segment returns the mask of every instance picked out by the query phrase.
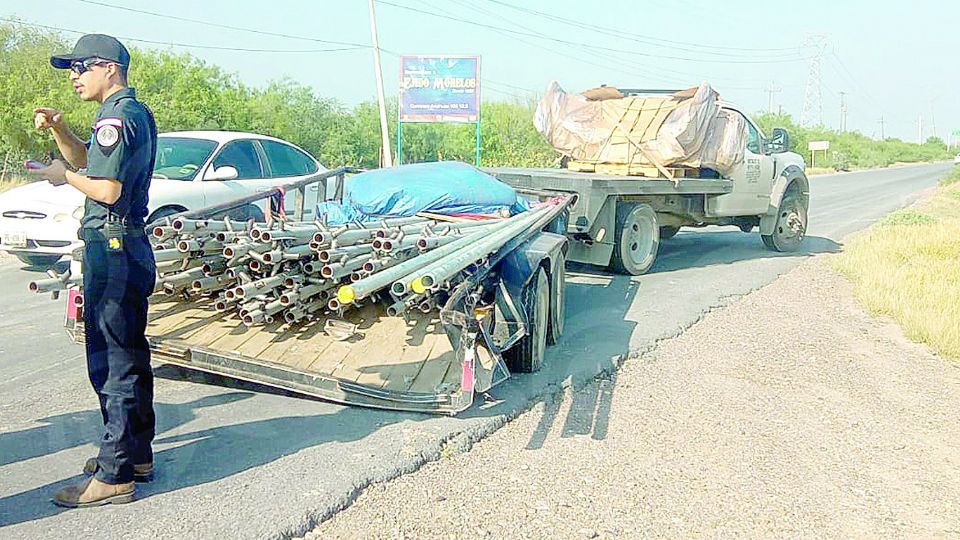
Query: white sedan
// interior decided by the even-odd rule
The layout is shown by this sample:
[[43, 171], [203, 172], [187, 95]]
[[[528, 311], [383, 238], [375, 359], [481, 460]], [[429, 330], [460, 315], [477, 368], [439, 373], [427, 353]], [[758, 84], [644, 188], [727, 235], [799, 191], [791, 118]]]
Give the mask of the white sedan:
[[[250, 133], [215, 131], [166, 132], [159, 135], [157, 157], [150, 189], [147, 223], [182, 211], [198, 209], [322, 173], [327, 170], [310, 154], [283, 140]], [[45, 182], [36, 182], [10, 190], [0, 196], [0, 250], [13, 254], [26, 264], [49, 266], [83, 245], [77, 235], [85, 195], [69, 185], [55, 187]], [[315, 207], [320, 198], [319, 183], [307, 190], [304, 207], [304, 219], [312, 219]], [[245, 216], [261, 220], [263, 216], [260, 208], [250, 205]], [[294, 193], [288, 193], [284, 204], [288, 211], [293, 211]]]

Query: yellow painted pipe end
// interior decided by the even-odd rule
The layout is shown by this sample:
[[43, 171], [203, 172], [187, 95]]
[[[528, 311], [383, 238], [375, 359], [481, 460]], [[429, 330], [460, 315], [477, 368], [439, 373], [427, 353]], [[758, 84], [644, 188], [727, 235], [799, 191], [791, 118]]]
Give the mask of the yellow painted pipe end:
[[353, 303], [356, 297], [355, 289], [350, 285], [341, 286], [338, 290], [337, 295], [338, 301], [342, 304], [349, 304]]
[[424, 286], [422, 282], [422, 278], [417, 278], [412, 282], [410, 286], [413, 291], [418, 294], [422, 294], [428, 290]]

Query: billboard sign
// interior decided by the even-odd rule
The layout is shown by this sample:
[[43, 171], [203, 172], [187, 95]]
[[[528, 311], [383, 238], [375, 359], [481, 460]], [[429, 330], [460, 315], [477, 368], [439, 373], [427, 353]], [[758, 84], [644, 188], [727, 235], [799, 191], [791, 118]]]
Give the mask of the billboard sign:
[[402, 55], [401, 60], [400, 103], [399, 122], [453, 122], [472, 123], [479, 122], [480, 116], [479, 56], [434, 55], [422, 56]]
[[813, 151], [819, 151], [817, 150], [825, 151], [829, 149], [830, 143], [829, 141], [810, 141], [808, 144], [808, 150]]

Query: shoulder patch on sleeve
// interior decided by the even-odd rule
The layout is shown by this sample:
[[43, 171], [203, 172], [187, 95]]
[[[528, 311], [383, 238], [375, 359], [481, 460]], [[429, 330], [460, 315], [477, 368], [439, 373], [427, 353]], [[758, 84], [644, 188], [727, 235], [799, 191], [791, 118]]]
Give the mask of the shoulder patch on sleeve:
[[95, 131], [104, 126], [113, 126], [119, 129], [123, 127], [123, 120], [118, 117], [106, 117], [99, 120], [95, 123], [94, 127]]
[[111, 124], [105, 124], [96, 129], [96, 140], [99, 145], [106, 148], [114, 146], [119, 140], [119, 131], [117, 127]]

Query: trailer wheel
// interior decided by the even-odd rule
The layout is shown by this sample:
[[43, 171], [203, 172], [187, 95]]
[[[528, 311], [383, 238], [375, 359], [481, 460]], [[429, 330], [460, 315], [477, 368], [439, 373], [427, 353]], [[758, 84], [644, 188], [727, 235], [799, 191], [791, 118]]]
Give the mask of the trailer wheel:
[[550, 309], [550, 320], [549, 331], [547, 337], [547, 343], [550, 345], [555, 345], [563, 334], [565, 314], [565, 255], [561, 252], [557, 254], [556, 263], [556, 268], [551, 277], [550, 291], [552, 299]]
[[654, 210], [648, 204], [619, 203], [617, 207], [617, 214], [614, 251], [610, 265], [615, 272], [632, 275], [641, 275], [647, 272], [653, 266], [659, 246], [660, 238], [660, 231]]
[[550, 305], [550, 293], [549, 282], [545, 272], [541, 267], [536, 275], [521, 293], [521, 303], [527, 318], [527, 325], [528, 333], [511, 348], [503, 353], [504, 359], [511, 372], [526, 373], [538, 371], [543, 363], [547, 341]]
[[789, 252], [796, 251], [800, 246], [805, 236], [808, 218], [806, 205], [797, 193], [791, 191], [784, 195], [780, 204], [773, 234], [769, 235], [761, 235], [762, 241], [768, 249], [779, 252]]

